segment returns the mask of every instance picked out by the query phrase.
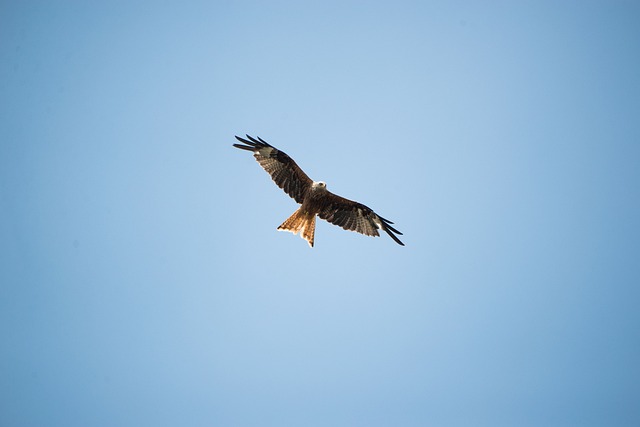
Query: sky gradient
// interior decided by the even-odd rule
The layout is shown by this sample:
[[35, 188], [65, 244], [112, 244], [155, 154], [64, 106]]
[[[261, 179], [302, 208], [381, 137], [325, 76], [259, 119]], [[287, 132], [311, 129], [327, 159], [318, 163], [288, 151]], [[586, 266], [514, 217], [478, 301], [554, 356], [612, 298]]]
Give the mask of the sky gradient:
[[[130, 2], [2, 2], [0, 17], [0, 425], [7, 426], [576, 426], [636, 426], [640, 424], [640, 51], [640, 6], [634, 1], [410, 2]], [[372, 239], [319, 221], [313, 250], [297, 236], [275, 230], [297, 207], [246, 152], [233, 148], [234, 134], [259, 136], [293, 157], [312, 179], [325, 181], [330, 191], [368, 205], [404, 233], [402, 248], [385, 235]]]

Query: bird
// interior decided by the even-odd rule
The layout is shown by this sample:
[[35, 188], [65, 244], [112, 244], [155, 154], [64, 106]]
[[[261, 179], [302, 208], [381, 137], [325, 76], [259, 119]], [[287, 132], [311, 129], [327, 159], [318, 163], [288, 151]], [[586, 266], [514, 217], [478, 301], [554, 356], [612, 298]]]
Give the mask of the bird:
[[332, 193], [328, 191], [325, 181], [314, 181], [297, 165], [295, 161], [284, 152], [269, 144], [259, 137], [254, 138], [246, 134], [246, 139], [234, 136], [241, 144], [233, 144], [234, 147], [251, 152], [262, 168], [269, 173], [273, 181], [301, 206], [287, 219], [277, 229], [299, 234], [313, 248], [314, 244], [316, 216], [342, 228], [369, 236], [379, 236], [378, 229], [384, 230], [398, 245], [405, 246], [397, 236], [403, 234], [393, 227], [392, 222], [375, 213], [372, 209], [358, 202], [347, 199]]

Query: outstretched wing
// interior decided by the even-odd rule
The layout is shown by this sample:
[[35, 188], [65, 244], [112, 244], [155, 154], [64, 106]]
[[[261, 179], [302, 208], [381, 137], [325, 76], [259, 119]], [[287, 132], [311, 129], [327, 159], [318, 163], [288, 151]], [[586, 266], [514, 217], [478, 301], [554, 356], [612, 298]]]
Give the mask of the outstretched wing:
[[405, 246], [396, 235], [402, 235], [402, 233], [391, 226], [392, 222], [376, 214], [373, 210], [366, 206], [357, 202], [341, 197], [327, 191], [323, 197], [321, 202], [322, 206], [318, 214], [320, 218], [339, 226], [346, 230], [354, 231], [369, 236], [379, 236], [378, 229], [383, 229], [397, 244]]
[[258, 162], [271, 176], [274, 182], [299, 204], [302, 204], [305, 196], [313, 182], [297, 164], [285, 153], [272, 146], [260, 138], [255, 139], [247, 134], [248, 140], [235, 136], [237, 140], [246, 145], [238, 144], [233, 144], [234, 147], [253, 152], [255, 157]]

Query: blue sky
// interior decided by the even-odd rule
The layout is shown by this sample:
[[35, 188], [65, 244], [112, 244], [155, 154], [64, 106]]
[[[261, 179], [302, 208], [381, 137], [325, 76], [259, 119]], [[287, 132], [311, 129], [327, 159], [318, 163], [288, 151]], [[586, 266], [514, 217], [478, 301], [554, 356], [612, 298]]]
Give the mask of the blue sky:
[[[0, 424], [10, 426], [213, 426], [540, 426], [628, 426], [640, 424], [640, 222], [640, 7], [633, 1], [532, 2], [29, 2], [4, 2], [0, 8]], [[331, 191], [370, 206], [404, 233], [405, 248], [385, 236], [373, 239], [319, 221], [313, 250], [297, 236], [275, 230], [297, 207], [247, 153], [233, 148], [234, 135], [258, 135], [292, 156], [313, 179], [325, 181]]]

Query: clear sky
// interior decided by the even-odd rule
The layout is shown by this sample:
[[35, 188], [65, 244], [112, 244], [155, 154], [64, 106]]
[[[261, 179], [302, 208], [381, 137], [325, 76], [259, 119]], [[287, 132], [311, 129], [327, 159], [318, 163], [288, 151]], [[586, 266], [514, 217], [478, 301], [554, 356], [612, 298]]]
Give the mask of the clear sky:
[[[205, 1], [126, 2], [13, 1], [0, 6], [0, 426], [640, 426], [640, 6], [636, 1], [257, 2]], [[371, 239], [319, 221], [313, 250], [297, 236], [275, 230], [298, 206], [270, 181], [249, 153], [232, 148], [234, 134], [259, 136], [291, 155], [313, 179], [325, 181], [331, 191], [368, 205], [403, 231], [404, 248], [385, 236]]]

